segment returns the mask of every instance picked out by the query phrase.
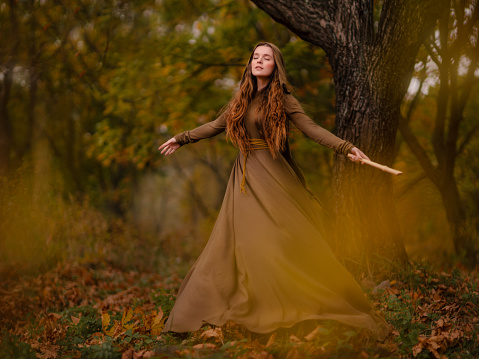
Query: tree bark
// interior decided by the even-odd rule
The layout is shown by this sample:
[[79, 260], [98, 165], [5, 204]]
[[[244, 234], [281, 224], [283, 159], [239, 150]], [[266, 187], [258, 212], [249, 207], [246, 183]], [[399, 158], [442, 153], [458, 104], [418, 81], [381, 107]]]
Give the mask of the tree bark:
[[[423, 40], [432, 29], [440, 13], [439, 9], [446, 4], [446, 0], [384, 0], [377, 29], [375, 32], [373, 0], [357, 0], [329, 1], [273, 0], [252, 0], [257, 6], [305, 40], [323, 48], [329, 59], [333, 72], [336, 91], [336, 132], [338, 136], [351, 142], [364, 151], [372, 160], [391, 165], [394, 154], [394, 143], [400, 115], [400, 105], [409, 84], [416, 55]], [[405, 262], [407, 258], [399, 228], [393, 201], [393, 185], [391, 176], [376, 170], [352, 163], [343, 156], [335, 155], [333, 187], [335, 198], [335, 212], [337, 219], [337, 247], [342, 255], [350, 258], [354, 261], [365, 259], [369, 261], [381, 258], [395, 262]]]

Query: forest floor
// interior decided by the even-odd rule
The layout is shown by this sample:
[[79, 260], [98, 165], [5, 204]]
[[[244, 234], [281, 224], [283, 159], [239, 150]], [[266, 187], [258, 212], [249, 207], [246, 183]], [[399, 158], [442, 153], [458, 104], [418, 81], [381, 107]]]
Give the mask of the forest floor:
[[479, 277], [476, 271], [468, 272], [461, 270], [435, 271], [422, 264], [412, 263], [407, 270], [378, 279], [376, 283], [366, 281], [362, 283], [372, 303], [385, 317], [392, 329], [390, 335], [382, 342], [375, 341], [365, 331], [332, 322], [308, 323], [267, 335], [254, 334], [233, 323], [220, 327], [205, 326], [196, 332], [185, 335], [162, 334], [161, 331], [174, 302], [174, 296], [181, 282], [179, 277], [125, 270], [103, 263], [64, 264], [40, 275], [25, 278], [11, 269], [1, 271], [0, 308], [0, 358], [211, 358], [395, 358], [404, 357], [427, 358], [479, 358]]

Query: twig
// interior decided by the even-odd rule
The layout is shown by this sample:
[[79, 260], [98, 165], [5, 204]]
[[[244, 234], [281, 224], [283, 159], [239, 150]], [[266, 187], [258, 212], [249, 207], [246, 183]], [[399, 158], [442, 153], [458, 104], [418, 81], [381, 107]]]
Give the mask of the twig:
[[[399, 171], [372, 161], [364, 159], [360, 159], [361, 162], [371, 166], [379, 169], [385, 172], [387, 172], [397, 176], [403, 174], [403, 172]], [[355, 156], [352, 154], [348, 154], [349, 159], [350, 158], [352, 158]]]

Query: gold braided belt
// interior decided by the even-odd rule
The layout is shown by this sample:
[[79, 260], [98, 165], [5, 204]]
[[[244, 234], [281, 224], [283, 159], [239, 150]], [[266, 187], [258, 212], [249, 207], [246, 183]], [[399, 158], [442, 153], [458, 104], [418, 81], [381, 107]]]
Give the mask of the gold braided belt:
[[[267, 142], [262, 139], [250, 139], [251, 149], [251, 151], [256, 150], [269, 149]], [[243, 174], [242, 178], [240, 194], [244, 192], [246, 194], [245, 186], [246, 168], [246, 162], [248, 154], [247, 152], [244, 156], [243, 170]]]

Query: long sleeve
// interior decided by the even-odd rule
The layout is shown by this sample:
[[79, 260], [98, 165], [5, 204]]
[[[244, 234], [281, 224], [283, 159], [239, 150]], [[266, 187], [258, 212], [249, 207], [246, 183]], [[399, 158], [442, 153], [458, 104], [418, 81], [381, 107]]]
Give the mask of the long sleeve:
[[342, 154], [347, 155], [354, 146], [354, 145], [347, 141], [340, 139], [329, 131], [316, 124], [311, 118], [307, 116], [299, 103], [292, 95], [285, 95], [285, 109], [292, 123], [302, 132], [312, 140], [320, 144], [332, 149], [336, 152]]
[[217, 135], [222, 132], [226, 129], [226, 121], [223, 113], [217, 119], [202, 125], [192, 130], [181, 133], [174, 136], [178, 144], [182, 146], [189, 143], [193, 143], [203, 139], [212, 137]]

